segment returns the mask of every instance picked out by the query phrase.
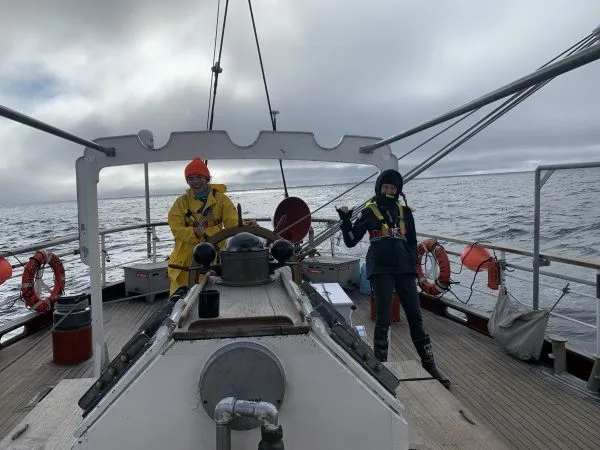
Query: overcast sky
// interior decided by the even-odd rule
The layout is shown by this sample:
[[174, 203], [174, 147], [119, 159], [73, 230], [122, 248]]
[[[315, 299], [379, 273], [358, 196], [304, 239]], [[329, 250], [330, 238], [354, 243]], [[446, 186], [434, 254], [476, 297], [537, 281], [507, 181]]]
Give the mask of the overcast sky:
[[[394, 0], [255, 0], [253, 4], [272, 105], [279, 110], [278, 130], [313, 131], [321, 145], [332, 146], [346, 133], [388, 137], [528, 74], [592, 32], [600, 22], [599, 0], [408, 1]], [[165, 143], [170, 131], [205, 130], [216, 18], [217, 0], [52, 0], [1, 0], [0, 67], [0, 104], [40, 119], [90, 140], [107, 135], [132, 134], [145, 127], [153, 131], [159, 147]], [[537, 164], [600, 159], [600, 61], [559, 77], [422, 176], [534, 169]], [[82, 154], [82, 147], [0, 117], [0, 203], [75, 198], [75, 159]], [[247, 1], [230, 1], [215, 111], [214, 129], [225, 129], [238, 144], [251, 144], [260, 129], [271, 129]], [[280, 185], [277, 162], [266, 161], [255, 166], [214, 162], [211, 167], [216, 182], [264, 186]], [[143, 167], [102, 170], [99, 188], [102, 196], [143, 194]], [[312, 171], [286, 164], [288, 185], [360, 180], [367, 171], [335, 167]], [[185, 188], [182, 163], [149, 166], [152, 193], [179, 192]], [[404, 172], [448, 141], [439, 139], [400, 163]], [[392, 145], [398, 157], [432, 134], [437, 128]]]

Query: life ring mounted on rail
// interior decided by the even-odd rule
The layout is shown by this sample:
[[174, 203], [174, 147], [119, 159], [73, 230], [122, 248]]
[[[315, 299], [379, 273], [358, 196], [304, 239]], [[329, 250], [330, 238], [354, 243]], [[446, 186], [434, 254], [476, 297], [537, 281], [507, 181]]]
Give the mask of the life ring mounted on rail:
[[[59, 294], [64, 291], [65, 283], [65, 270], [62, 262], [56, 254], [39, 250], [29, 260], [24, 269], [22, 277], [21, 294], [28, 308], [40, 312], [44, 312], [52, 310]], [[36, 281], [40, 278], [40, 274], [44, 268], [46, 264], [52, 269], [54, 277], [54, 284], [48, 296], [42, 299], [36, 289]]]
[[[441, 244], [435, 239], [427, 239], [418, 244], [418, 250], [417, 265], [418, 282], [421, 289], [426, 294], [436, 297], [450, 290], [451, 276], [450, 264], [447, 253]], [[425, 254], [431, 254], [433, 257], [439, 269], [438, 276], [433, 281], [428, 278], [423, 268], [422, 260]]]

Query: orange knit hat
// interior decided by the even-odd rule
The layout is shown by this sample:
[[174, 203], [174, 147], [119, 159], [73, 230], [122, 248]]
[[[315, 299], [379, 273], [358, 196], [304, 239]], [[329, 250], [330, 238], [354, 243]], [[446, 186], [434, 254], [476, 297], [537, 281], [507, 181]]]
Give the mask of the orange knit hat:
[[184, 174], [186, 178], [192, 175], [200, 175], [210, 179], [210, 173], [208, 168], [201, 158], [195, 158], [185, 167]]

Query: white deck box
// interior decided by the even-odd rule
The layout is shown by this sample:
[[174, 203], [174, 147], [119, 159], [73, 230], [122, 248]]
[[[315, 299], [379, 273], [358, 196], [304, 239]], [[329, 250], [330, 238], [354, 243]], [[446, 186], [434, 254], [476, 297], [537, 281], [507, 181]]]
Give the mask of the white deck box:
[[335, 308], [346, 320], [349, 325], [351, 323], [350, 319], [351, 309], [353, 303], [342, 287], [337, 283], [310, 283], [317, 291], [322, 296], [333, 304]]

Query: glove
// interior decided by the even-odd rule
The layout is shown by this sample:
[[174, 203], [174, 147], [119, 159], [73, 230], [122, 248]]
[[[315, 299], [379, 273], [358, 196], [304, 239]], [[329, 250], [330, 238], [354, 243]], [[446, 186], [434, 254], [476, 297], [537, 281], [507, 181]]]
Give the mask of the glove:
[[350, 222], [352, 216], [353, 210], [348, 210], [347, 206], [343, 206], [340, 208], [336, 208], [336, 210], [338, 214], [340, 219], [344, 222]]

